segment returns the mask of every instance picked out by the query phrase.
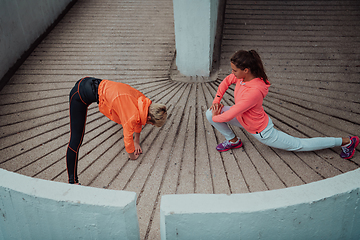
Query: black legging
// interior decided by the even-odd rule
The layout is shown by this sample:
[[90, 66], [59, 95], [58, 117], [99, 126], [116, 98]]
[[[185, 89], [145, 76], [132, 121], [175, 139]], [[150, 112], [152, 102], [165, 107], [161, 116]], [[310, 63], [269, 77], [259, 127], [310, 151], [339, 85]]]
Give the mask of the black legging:
[[98, 101], [97, 88], [101, 80], [94, 78], [90, 77], [86, 77], [79, 80], [72, 89], [70, 93], [69, 99], [70, 111], [70, 139], [68, 147], [66, 156], [67, 170], [69, 179], [69, 183], [73, 184], [78, 182], [77, 170], [79, 149], [82, 143], [85, 130], [86, 119], [88, 106], [92, 103]]

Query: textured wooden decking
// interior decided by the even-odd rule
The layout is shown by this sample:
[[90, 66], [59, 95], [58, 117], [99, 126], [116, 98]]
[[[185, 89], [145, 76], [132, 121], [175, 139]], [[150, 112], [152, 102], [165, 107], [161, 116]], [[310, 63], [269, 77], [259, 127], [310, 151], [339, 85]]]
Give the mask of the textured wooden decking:
[[[340, 148], [302, 153], [287, 152], [267, 147], [261, 144], [239, 128], [232, 128], [244, 143], [244, 148], [219, 154], [214, 147], [225, 139], [206, 121], [205, 110], [210, 106], [220, 80], [230, 73], [229, 56], [238, 49], [256, 49], [262, 57], [272, 85], [263, 105], [278, 129], [299, 137], [360, 135], [360, 5], [358, 1], [255, 1], [227, 0], [219, 75], [217, 81], [205, 83], [177, 82], [169, 79], [175, 48], [172, 0], [131, 1], [101, 0], [86, 1], [79, 0], [69, 12], [32, 53], [0, 93], [0, 167], [15, 172], [37, 178], [67, 182], [65, 156], [69, 135], [68, 94], [75, 82], [84, 75], [124, 82], [140, 90], [151, 99], [168, 105], [168, 122], [160, 129], [146, 125], [141, 134], [141, 142], [144, 153], [137, 161], [129, 161], [123, 145], [122, 127], [109, 120], [98, 111], [96, 103], [89, 107], [85, 138], [80, 152], [79, 169], [79, 178], [82, 185], [103, 188], [134, 191], [139, 195], [137, 200], [141, 239], [159, 239], [159, 209], [161, 196], [165, 194], [202, 193], [241, 193], [270, 190], [300, 185], [334, 176], [358, 168], [360, 164], [360, 152], [350, 162], [339, 157]], [[233, 87], [224, 98], [224, 104], [233, 105]]]

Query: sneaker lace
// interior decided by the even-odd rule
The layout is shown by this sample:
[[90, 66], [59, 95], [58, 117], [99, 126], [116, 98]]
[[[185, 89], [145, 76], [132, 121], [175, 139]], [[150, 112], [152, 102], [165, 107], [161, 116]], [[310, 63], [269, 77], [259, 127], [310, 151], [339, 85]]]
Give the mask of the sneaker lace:
[[345, 153], [348, 153], [350, 149], [347, 147], [342, 147], [342, 151]]
[[231, 144], [229, 140], [225, 140], [223, 143], [223, 146], [226, 147], [231, 146]]

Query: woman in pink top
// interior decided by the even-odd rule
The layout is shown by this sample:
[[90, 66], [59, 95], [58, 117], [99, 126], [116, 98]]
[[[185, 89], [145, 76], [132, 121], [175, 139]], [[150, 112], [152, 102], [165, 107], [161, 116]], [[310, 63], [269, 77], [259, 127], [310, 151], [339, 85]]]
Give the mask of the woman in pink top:
[[[215, 148], [220, 152], [226, 151], [233, 148], [240, 148], [242, 143], [228, 126], [228, 124], [238, 126], [243, 128], [255, 137], [259, 141], [271, 147], [282, 149], [289, 151], [313, 151], [338, 146], [342, 146], [341, 158], [349, 159], [355, 154], [355, 149], [359, 143], [359, 137], [356, 136], [344, 138], [327, 137], [307, 138], [297, 138], [275, 129], [271, 120], [264, 110], [262, 104], [264, 99], [268, 92], [270, 85], [260, 57], [255, 50], [247, 51], [240, 50], [231, 57], [231, 63], [232, 73], [223, 80], [219, 86], [217, 93], [210, 109], [206, 112], [207, 118], [212, 125], [227, 139]], [[235, 105], [231, 106], [223, 106], [220, 102], [224, 94], [231, 84], [236, 84], [234, 93]]]

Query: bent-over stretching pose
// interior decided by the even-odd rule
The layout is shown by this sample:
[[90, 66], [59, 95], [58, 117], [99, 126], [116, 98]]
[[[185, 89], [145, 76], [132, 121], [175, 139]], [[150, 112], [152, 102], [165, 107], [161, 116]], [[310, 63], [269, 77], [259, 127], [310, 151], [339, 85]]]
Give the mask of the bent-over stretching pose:
[[70, 140], [67, 150], [66, 159], [69, 183], [74, 184], [78, 184], [77, 167], [79, 149], [82, 143], [84, 134], [88, 107], [91, 103], [97, 102], [99, 105], [99, 111], [113, 121], [122, 125], [124, 138], [125, 148], [128, 153], [130, 159], [136, 160], [142, 152], [140, 145], [140, 133], [144, 124], [149, 124], [160, 127], [165, 123], [167, 116], [167, 111], [166, 106], [162, 104], [154, 103], [139, 91], [126, 84], [107, 80], [103, 80], [91, 77], [86, 77], [78, 80], [70, 93]]
[[[267, 94], [270, 83], [264, 70], [263, 64], [258, 53], [254, 50], [248, 51], [240, 50], [232, 56], [230, 62], [232, 70], [232, 74], [228, 75], [220, 84], [210, 109], [206, 111], [207, 118], [212, 125], [227, 139], [215, 148], [221, 152], [234, 148], [242, 147], [242, 143], [229, 127], [228, 124], [238, 126], [243, 128], [261, 142], [268, 146], [289, 151], [311, 151], [335, 147], [336, 146], [342, 146], [342, 150], [341, 157], [345, 159], [352, 158], [359, 143], [359, 137], [355, 136], [342, 138], [338, 137], [296, 138], [274, 128], [272, 121], [264, 110], [262, 104], [264, 99]], [[223, 106], [220, 102], [224, 94], [231, 84], [236, 84], [234, 92], [235, 105], [231, 106]]]

